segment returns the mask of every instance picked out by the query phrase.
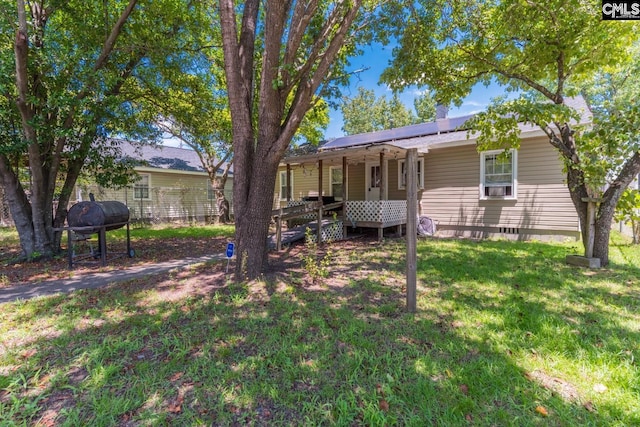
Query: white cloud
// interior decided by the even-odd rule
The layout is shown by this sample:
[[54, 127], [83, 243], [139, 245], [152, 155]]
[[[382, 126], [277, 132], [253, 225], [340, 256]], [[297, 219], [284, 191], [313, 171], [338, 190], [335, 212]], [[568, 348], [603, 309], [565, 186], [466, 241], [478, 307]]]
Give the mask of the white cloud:
[[466, 100], [468, 101], [464, 101], [462, 105], [464, 106], [471, 107], [480, 107], [484, 108], [489, 104], [471, 100]]

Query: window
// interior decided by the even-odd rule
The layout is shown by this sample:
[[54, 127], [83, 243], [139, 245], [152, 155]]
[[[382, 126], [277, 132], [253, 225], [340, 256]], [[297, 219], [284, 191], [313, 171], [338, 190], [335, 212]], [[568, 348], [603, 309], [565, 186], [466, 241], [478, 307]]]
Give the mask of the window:
[[343, 172], [342, 167], [330, 167], [330, 181], [331, 191], [330, 195], [334, 197], [337, 200], [343, 200]]
[[[400, 160], [398, 163], [398, 189], [406, 189], [406, 165], [405, 160]], [[423, 172], [424, 168], [424, 158], [419, 158], [417, 162], [417, 180], [419, 188], [424, 188], [424, 176]]]
[[139, 179], [135, 182], [134, 187], [134, 199], [150, 199], [149, 189], [150, 187], [150, 176], [147, 174], [140, 174]]
[[[280, 179], [280, 200], [287, 200], [287, 171], [280, 171], [279, 175]], [[291, 182], [290, 184], [291, 186], [289, 194], [293, 197], [293, 173], [290, 174]]]
[[370, 188], [380, 188], [381, 180], [381, 169], [379, 165], [374, 165], [369, 168], [370, 177], [369, 175], [369, 184]]
[[481, 199], [490, 199], [494, 198], [501, 199], [517, 199], [517, 194], [516, 190], [517, 184], [517, 151], [511, 150], [506, 153], [500, 149], [496, 151], [490, 151], [481, 153], [481, 165], [480, 169], [481, 173], [480, 196]]

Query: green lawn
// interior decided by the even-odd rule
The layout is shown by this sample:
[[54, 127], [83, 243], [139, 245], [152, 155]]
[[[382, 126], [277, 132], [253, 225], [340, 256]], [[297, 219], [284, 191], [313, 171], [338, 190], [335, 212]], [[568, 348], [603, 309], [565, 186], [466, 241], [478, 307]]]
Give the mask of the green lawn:
[[[390, 240], [380, 246], [364, 246], [356, 252], [337, 254], [324, 284], [312, 286], [300, 271], [285, 274], [278, 282], [266, 281], [249, 284], [222, 283], [207, 297], [188, 296], [169, 302], [153, 288], [128, 283], [105, 289], [0, 306], [0, 426], [37, 424], [111, 426], [209, 425], [526, 426], [640, 426], [640, 248], [630, 246], [617, 237], [611, 248], [611, 266], [596, 272], [564, 265], [565, 254], [579, 252], [578, 245], [494, 241], [420, 240], [418, 247], [418, 314], [405, 313], [403, 240]], [[194, 279], [208, 284], [211, 265], [192, 269], [187, 277], [170, 273], [162, 278], [163, 289]]]
[[[234, 225], [201, 225], [203, 226], [180, 227], [169, 227], [165, 226], [132, 228], [131, 234], [135, 234], [134, 238], [143, 239], [176, 238], [187, 238], [191, 237], [195, 238], [224, 236], [233, 235]], [[19, 245], [19, 240], [16, 229], [12, 227], [0, 227], [0, 241], [8, 245]], [[109, 239], [114, 239], [123, 241], [126, 240], [126, 228], [122, 228], [109, 232]], [[66, 234], [64, 234], [62, 239], [66, 238]]]
[[7, 245], [19, 244], [18, 235], [15, 228], [11, 227], [0, 227], [0, 242]]

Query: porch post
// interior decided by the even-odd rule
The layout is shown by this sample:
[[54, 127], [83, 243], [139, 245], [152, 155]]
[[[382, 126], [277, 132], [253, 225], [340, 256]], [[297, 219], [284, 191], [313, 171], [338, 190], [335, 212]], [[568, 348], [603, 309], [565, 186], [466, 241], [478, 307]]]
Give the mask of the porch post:
[[414, 148], [407, 151], [406, 164], [406, 183], [407, 211], [406, 252], [406, 285], [407, 293], [406, 297], [407, 309], [410, 313], [416, 311], [417, 256], [417, 205], [416, 201], [417, 197], [417, 149]]
[[320, 244], [322, 243], [322, 238], [321, 240], [322, 232], [323, 202], [322, 196], [323, 194], [323, 162], [322, 159], [318, 160], [318, 201], [319, 205], [317, 213], [317, 243]]
[[348, 199], [347, 192], [347, 173], [348, 173], [347, 169], [348, 165], [346, 156], [342, 156], [342, 193], [343, 191], [342, 200], [343, 204], [342, 206], [343, 238], [346, 239], [347, 235], [346, 212], [346, 203]]
[[292, 193], [291, 188], [292, 190], [291, 183], [291, 166], [288, 162], [286, 165], [286, 198], [287, 202], [291, 201]]
[[382, 150], [380, 153], [380, 169], [381, 177], [380, 188], [380, 200], [387, 200], [388, 198], [387, 184], [388, 176], [388, 172], [387, 168], [385, 164], [385, 154]]
[[587, 204], [587, 231], [586, 242], [584, 242], [585, 248], [585, 256], [571, 255], [566, 255], [566, 264], [575, 265], [596, 269], [601, 267], [601, 259], [593, 257], [593, 253], [595, 244], [595, 224], [598, 204], [603, 200], [599, 198], [594, 198], [588, 197], [580, 199]]
[[582, 201], [587, 203], [587, 241], [585, 247], [585, 258], [592, 258], [595, 242], [595, 226], [597, 206], [603, 200], [598, 198], [582, 198]]
[[[380, 201], [387, 200], [387, 182], [388, 174], [387, 169], [385, 166], [385, 156], [384, 151], [381, 151], [379, 155], [380, 167], [380, 175], [379, 198]], [[384, 229], [382, 223], [378, 230], [378, 241], [382, 242], [383, 238], [383, 233]], [[378, 206], [379, 212], [382, 208], [380, 203]]]
[[342, 170], [343, 174], [342, 178], [343, 194], [342, 199], [343, 197], [343, 202], [347, 200], [348, 195], [347, 190], [347, 166], [348, 168], [347, 160], [346, 156], [342, 156]]

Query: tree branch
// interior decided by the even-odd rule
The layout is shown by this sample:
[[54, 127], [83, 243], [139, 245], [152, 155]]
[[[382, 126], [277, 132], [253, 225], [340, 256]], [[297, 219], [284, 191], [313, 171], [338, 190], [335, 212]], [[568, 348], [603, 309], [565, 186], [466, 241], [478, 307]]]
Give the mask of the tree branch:
[[538, 91], [549, 99], [557, 103], [556, 100], [556, 94], [544, 86], [536, 82], [527, 76], [523, 74], [504, 69], [498, 62], [492, 61], [485, 57], [481, 56], [459, 44], [460, 49], [472, 58], [486, 64], [494, 72], [508, 78], [518, 80]]
[[300, 1], [296, 2], [295, 9], [291, 21], [288, 38], [286, 46], [286, 52], [284, 56], [284, 64], [293, 64], [298, 54], [298, 50], [303, 39], [305, 30], [308, 26], [318, 7], [318, 0], [312, 0], [307, 3]]
[[[342, 47], [351, 27], [362, 7], [362, 0], [354, 0], [348, 8], [344, 11], [344, 15], [338, 14], [337, 6], [332, 15], [333, 20], [341, 22], [324, 53], [320, 54], [320, 47], [316, 44], [315, 54], [309, 55], [309, 59], [317, 59], [317, 63], [312, 74], [307, 76], [311, 66], [311, 62], [307, 60], [306, 67], [307, 71], [302, 72], [298, 82], [298, 87], [290, 108], [282, 126], [281, 141], [288, 141], [293, 137], [295, 130], [302, 120], [311, 103], [311, 98], [319, 87], [326, 76], [330, 67]], [[328, 26], [323, 33], [325, 33], [320, 39], [324, 45], [330, 33]], [[288, 144], [282, 143], [282, 152], [286, 149]]]
[[105, 64], [114, 47], [123, 27], [136, 5], [137, 0], [129, 0], [129, 3], [112, 29], [102, 48], [101, 52], [93, 67], [94, 72], [101, 69]]

